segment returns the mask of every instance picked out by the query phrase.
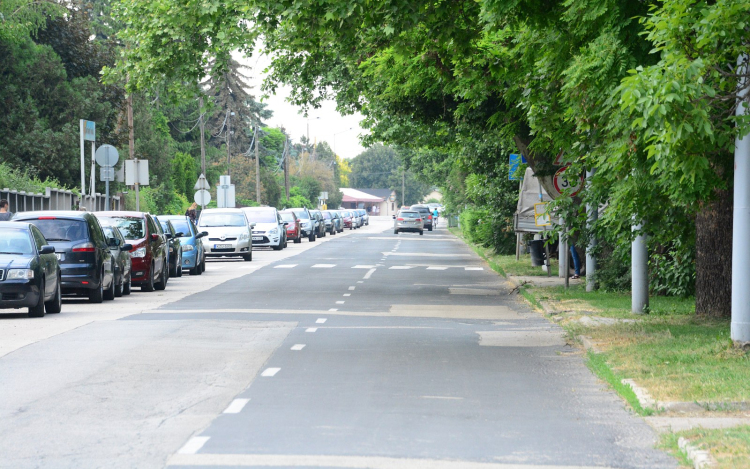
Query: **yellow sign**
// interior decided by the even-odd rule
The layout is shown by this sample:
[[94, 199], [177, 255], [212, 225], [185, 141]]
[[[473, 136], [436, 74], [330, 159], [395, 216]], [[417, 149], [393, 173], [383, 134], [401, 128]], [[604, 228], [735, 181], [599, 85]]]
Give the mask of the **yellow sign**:
[[322, 204], [321, 209], [323, 210], [327, 210], [327, 204]]
[[549, 213], [547, 213], [547, 209], [548, 203], [546, 202], [534, 204], [535, 226], [551, 226], [551, 221]]

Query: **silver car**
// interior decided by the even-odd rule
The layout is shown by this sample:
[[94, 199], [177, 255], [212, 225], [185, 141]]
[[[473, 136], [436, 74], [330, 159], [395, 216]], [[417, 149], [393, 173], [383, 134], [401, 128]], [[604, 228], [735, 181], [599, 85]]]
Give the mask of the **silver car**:
[[286, 227], [287, 223], [282, 220], [276, 208], [272, 207], [247, 207], [242, 209], [250, 223], [255, 225], [252, 231], [252, 244], [257, 247], [270, 247], [275, 250], [281, 250], [287, 246], [286, 231]]
[[233, 208], [219, 208], [217, 209], [206, 209], [201, 212], [198, 222], [198, 231], [206, 231], [209, 235], [201, 238], [206, 256], [211, 257], [231, 256], [241, 257], [246, 261], [252, 261], [252, 237], [251, 232], [252, 226], [241, 209]]
[[424, 232], [424, 222], [421, 212], [414, 210], [401, 210], [398, 214], [393, 216], [394, 220], [394, 234], [398, 234], [401, 232], [418, 232], [422, 236]]

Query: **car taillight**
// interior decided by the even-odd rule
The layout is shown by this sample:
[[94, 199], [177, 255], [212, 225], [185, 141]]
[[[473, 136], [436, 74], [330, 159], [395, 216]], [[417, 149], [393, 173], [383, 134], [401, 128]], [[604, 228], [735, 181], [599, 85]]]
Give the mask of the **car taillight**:
[[431, 220], [432, 220], [432, 215], [428, 215], [428, 219]]
[[57, 217], [45, 216], [43, 217], [38, 217], [39, 220], [55, 220], [56, 218]]
[[397, 218], [397, 221], [404, 221], [404, 219], [402, 218]]
[[422, 219], [421, 218], [417, 218], [417, 219], [414, 220], [418, 222], [422, 221]]
[[72, 252], [95, 252], [95, 248], [93, 244], [91, 243], [84, 243], [75, 246], [72, 248]]

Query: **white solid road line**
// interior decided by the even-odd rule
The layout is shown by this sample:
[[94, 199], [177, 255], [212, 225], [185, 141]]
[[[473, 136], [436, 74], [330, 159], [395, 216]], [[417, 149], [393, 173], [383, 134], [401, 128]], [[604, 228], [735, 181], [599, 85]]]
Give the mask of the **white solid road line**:
[[363, 279], [369, 279], [372, 275], [378, 269], [372, 268], [364, 275]]
[[206, 436], [197, 436], [191, 438], [178, 452], [178, 454], [193, 455], [197, 453], [205, 444], [210, 438]]
[[305, 344], [296, 344], [291, 347], [291, 350], [296, 351], [300, 351], [307, 345]]
[[297, 266], [299, 264], [284, 264], [282, 265], [278, 265], [273, 267], [276, 268], [280, 268], [278, 269], [285, 268], [293, 268]]
[[313, 268], [332, 268], [336, 266], [335, 264], [316, 264], [311, 267]]
[[345, 304], [345, 301], [336, 301], [336, 304]]
[[222, 412], [225, 414], [236, 414], [241, 412], [241, 411], [250, 400], [251, 399], [234, 399], [227, 408]]
[[276, 375], [280, 370], [280, 368], [268, 368], [262, 372], [261, 376], [266, 377], [272, 377]]
[[316, 320], [317, 325], [318, 324], [322, 324], [326, 322], [328, 320], [325, 318], [320, 318]]
[[351, 291], [355, 290], [357, 288], [354, 286], [350, 286], [347, 288]]
[[305, 332], [312, 333], [316, 332], [318, 328], [310, 327], [312, 328], [307, 328]]

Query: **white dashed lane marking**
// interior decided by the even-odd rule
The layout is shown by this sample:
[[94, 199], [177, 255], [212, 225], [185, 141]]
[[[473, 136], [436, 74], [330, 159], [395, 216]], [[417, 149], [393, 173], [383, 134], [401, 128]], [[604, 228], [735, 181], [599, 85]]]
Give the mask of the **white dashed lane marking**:
[[318, 318], [316, 321], [317, 324], [323, 324], [328, 320], [325, 318]]
[[262, 372], [261, 376], [266, 377], [272, 377], [276, 375], [280, 370], [280, 368], [268, 368]]
[[336, 304], [343, 304], [346, 302], [344, 301], [336, 301]]
[[449, 268], [446, 266], [429, 266], [431, 267], [427, 267], [426, 270], [446, 270]]
[[307, 328], [305, 332], [312, 333], [316, 332], [318, 328], [310, 327], [312, 328]]
[[234, 399], [230, 405], [224, 410], [223, 414], [236, 414], [241, 412], [241, 411], [250, 400], [251, 399]]
[[332, 268], [336, 266], [335, 264], [316, 264], [311, 267], [313, 268]]
[[369, 279], [376, 270], [375, 268], [371, 268], [365, 275], [363, 278], [364, 280]]
[[196, 454], [205, 444], [211, 437], [197, 436], [192, 438], [177, 452], [180, 454]]
[[273, 267], [276, 268], [280, 268], [278, 269], [285, 268], [287, 269], [296, 267], [299, 264], [282, 264], [284, 265], [278, 265]]
[[356, 265], [351, 268], [358, 269], [371, 269], [375, 267], [374, 265]]
[[349, 293], [347, 293], [342, 295], [345, 297], [349, 297], [352, 295]]
[[329, 311], [331, 312], [335, 312], [339, 310], [336, 308], [330, 308]]
[[300, 351], [307, 345], [305, 344], [296, 344], [291, 347], [291, 350], [296, 351]]
[[388, 269], [391, 270], [407, 270], [412, 268], [414, 266], [392, 266]]
[[354, 286], [350, 286], [347, 288], [351, 291], [355, 290], [357, 288]]
[[481, 267], [465, 267], [465, 270], [468, 271], [483, 271], [483, 268]]

